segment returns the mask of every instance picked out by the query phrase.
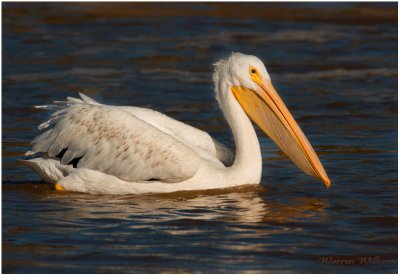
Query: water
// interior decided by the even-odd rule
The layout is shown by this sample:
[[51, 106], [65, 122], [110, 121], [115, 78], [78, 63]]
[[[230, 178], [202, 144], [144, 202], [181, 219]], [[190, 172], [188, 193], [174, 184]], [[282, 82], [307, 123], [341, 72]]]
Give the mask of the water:
[[[128, 272], [157, 273], [204, 272], [246, 273], [250, 272], [369, 273], [397, 273], [397, 261], [397, 4], [335, 4], [331, 3], [265, 4], [165, 4], [159, 9], [160, 4], [32, 3], [3, 3], [2, 154], [2, 266], [5, 273], [106, 273]], [[150, 107], [205, 130], [226, 143], [232, 144], [232, 138], [214, 99], [211, 79], [212, 63], [233, 51], [258, 55], [266, 64], [276, 88], [314, 146], [332, 181], [331, 189], [327, 192], [323, 185], [300, 171], [258, 130], [263, 154], [263, 176], [261, 186], [250, 186], [237, 189], [140, 196], [97, 196], [75, 193], [61, 193], [42, 183], [35, 174], [15, 163], [29, 148], [29, 142], [38, 132], [36, 128], [49, 114], [31, 107], [75, 95], [79, 91], [106, 103]]]

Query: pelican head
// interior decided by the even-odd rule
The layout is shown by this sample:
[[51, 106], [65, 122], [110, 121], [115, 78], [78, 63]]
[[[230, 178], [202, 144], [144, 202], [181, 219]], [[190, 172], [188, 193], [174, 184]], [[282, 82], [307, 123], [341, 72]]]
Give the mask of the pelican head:
[[262, 61], [258, 58], [254, 56], [238, 53], [234, 53], [227, 58], [219, 61], [215, 64], [215, 71], [213, 77], [216, 88], [216, 97], [221, 106], [227, 101], [227, 98], [234, 98], [246, 113], [283, 151], [298, 167], [306, 173], [323, 181], [323, 182], [328, 189], [330, 185], [330, 181], [319, 159], [311, 145], [278, 94], [272, 84], [271, 79]]

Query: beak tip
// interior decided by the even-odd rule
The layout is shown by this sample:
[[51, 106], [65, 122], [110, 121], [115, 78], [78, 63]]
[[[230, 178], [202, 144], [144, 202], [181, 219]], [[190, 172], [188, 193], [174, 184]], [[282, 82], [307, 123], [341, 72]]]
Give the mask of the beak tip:
[[331, 184], [331, 182], [329, 178], [325, 178], [324, 180], [323, 178], [323, 181], [327, 189], [328, 190]]

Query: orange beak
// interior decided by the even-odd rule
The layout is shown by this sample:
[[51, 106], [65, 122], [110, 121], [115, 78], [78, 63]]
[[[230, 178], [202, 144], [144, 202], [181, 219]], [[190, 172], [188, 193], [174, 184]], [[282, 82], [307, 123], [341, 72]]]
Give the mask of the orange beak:
[[241, 86], [237, 86], [231, 87], [231, 90], [238, 101], [247, 114], [285, 153], [298, 167], [306, 173], [323, 181], [328, 189], [330, 185], [330, 181], [317, 155], [304, 134], [283, 102], [276, 91], [270, 80], [264, 81], [259, 77], [252, 80], [258, 84], [257, 92]]

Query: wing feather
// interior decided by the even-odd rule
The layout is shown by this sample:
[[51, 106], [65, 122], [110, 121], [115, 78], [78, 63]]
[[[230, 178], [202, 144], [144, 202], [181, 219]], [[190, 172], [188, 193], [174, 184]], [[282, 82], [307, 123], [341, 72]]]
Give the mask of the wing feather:
[[[209, 160], [215, 159], [216, 161], [221, 162], [226, 166], [232, 165], [235, 155], [231, 148], [228, 147], [216, 139], [212, 138], [208, 133], [174, 119], [154, 110], [146, 108], [129, 106], [118, 106], [120, 109], [130, 113], [140, 119], [160, 130], [190, 147], [198, 153], [203, 158]], [[55, 101], [54, 104], [64, 104], [68, 106], [78, 103], [82, 103], [102, 105], [102, 104], [91, 98], [79, 92], [81, 99], [69, 97], [67, 101]], [[50, 109], [52, 110], [57, 109], [57, 105], [44, 105], [37, 108]], [[60, 113], [65, 113], [64, 109], [57, 112]]]
[[121, 106], [124, 110], [136, 116], [146, 122], [152, 125], [187, 145], [197, 152], [202, 158], [210, 160], [212, 158], [221, 162], [226, 166], [232, 165], [234, 158], [234, 154], [232, 150], [217, 140], [211, 137], [208, 133], [167, 116], [161, 113], [147, 108], [126, 106]]
[[151, 179], [158, 179], [168, 182], [175, 182], [182, 181], [191, 177], [197, 172], [201, 157], [192, 149], [180, 141], [142, 120], [133, 114], [126, 111], [121, 107], [102, 105], [87, 97], [83, 97], [83, 101], [72, 98], [49, 119], [48, 123], [42, 123], [43, 128], [54, 126], [36, 138], [32, 143], [34, 152], [45, 152], [51, 157], [55, 157], [66, 149], [61, 159], [61, 164], [68, 164], [75, 158], [83, 157], [78, 162], [77, 167], [89, 168], [113, 175], [127, 181], [143, 181]]

